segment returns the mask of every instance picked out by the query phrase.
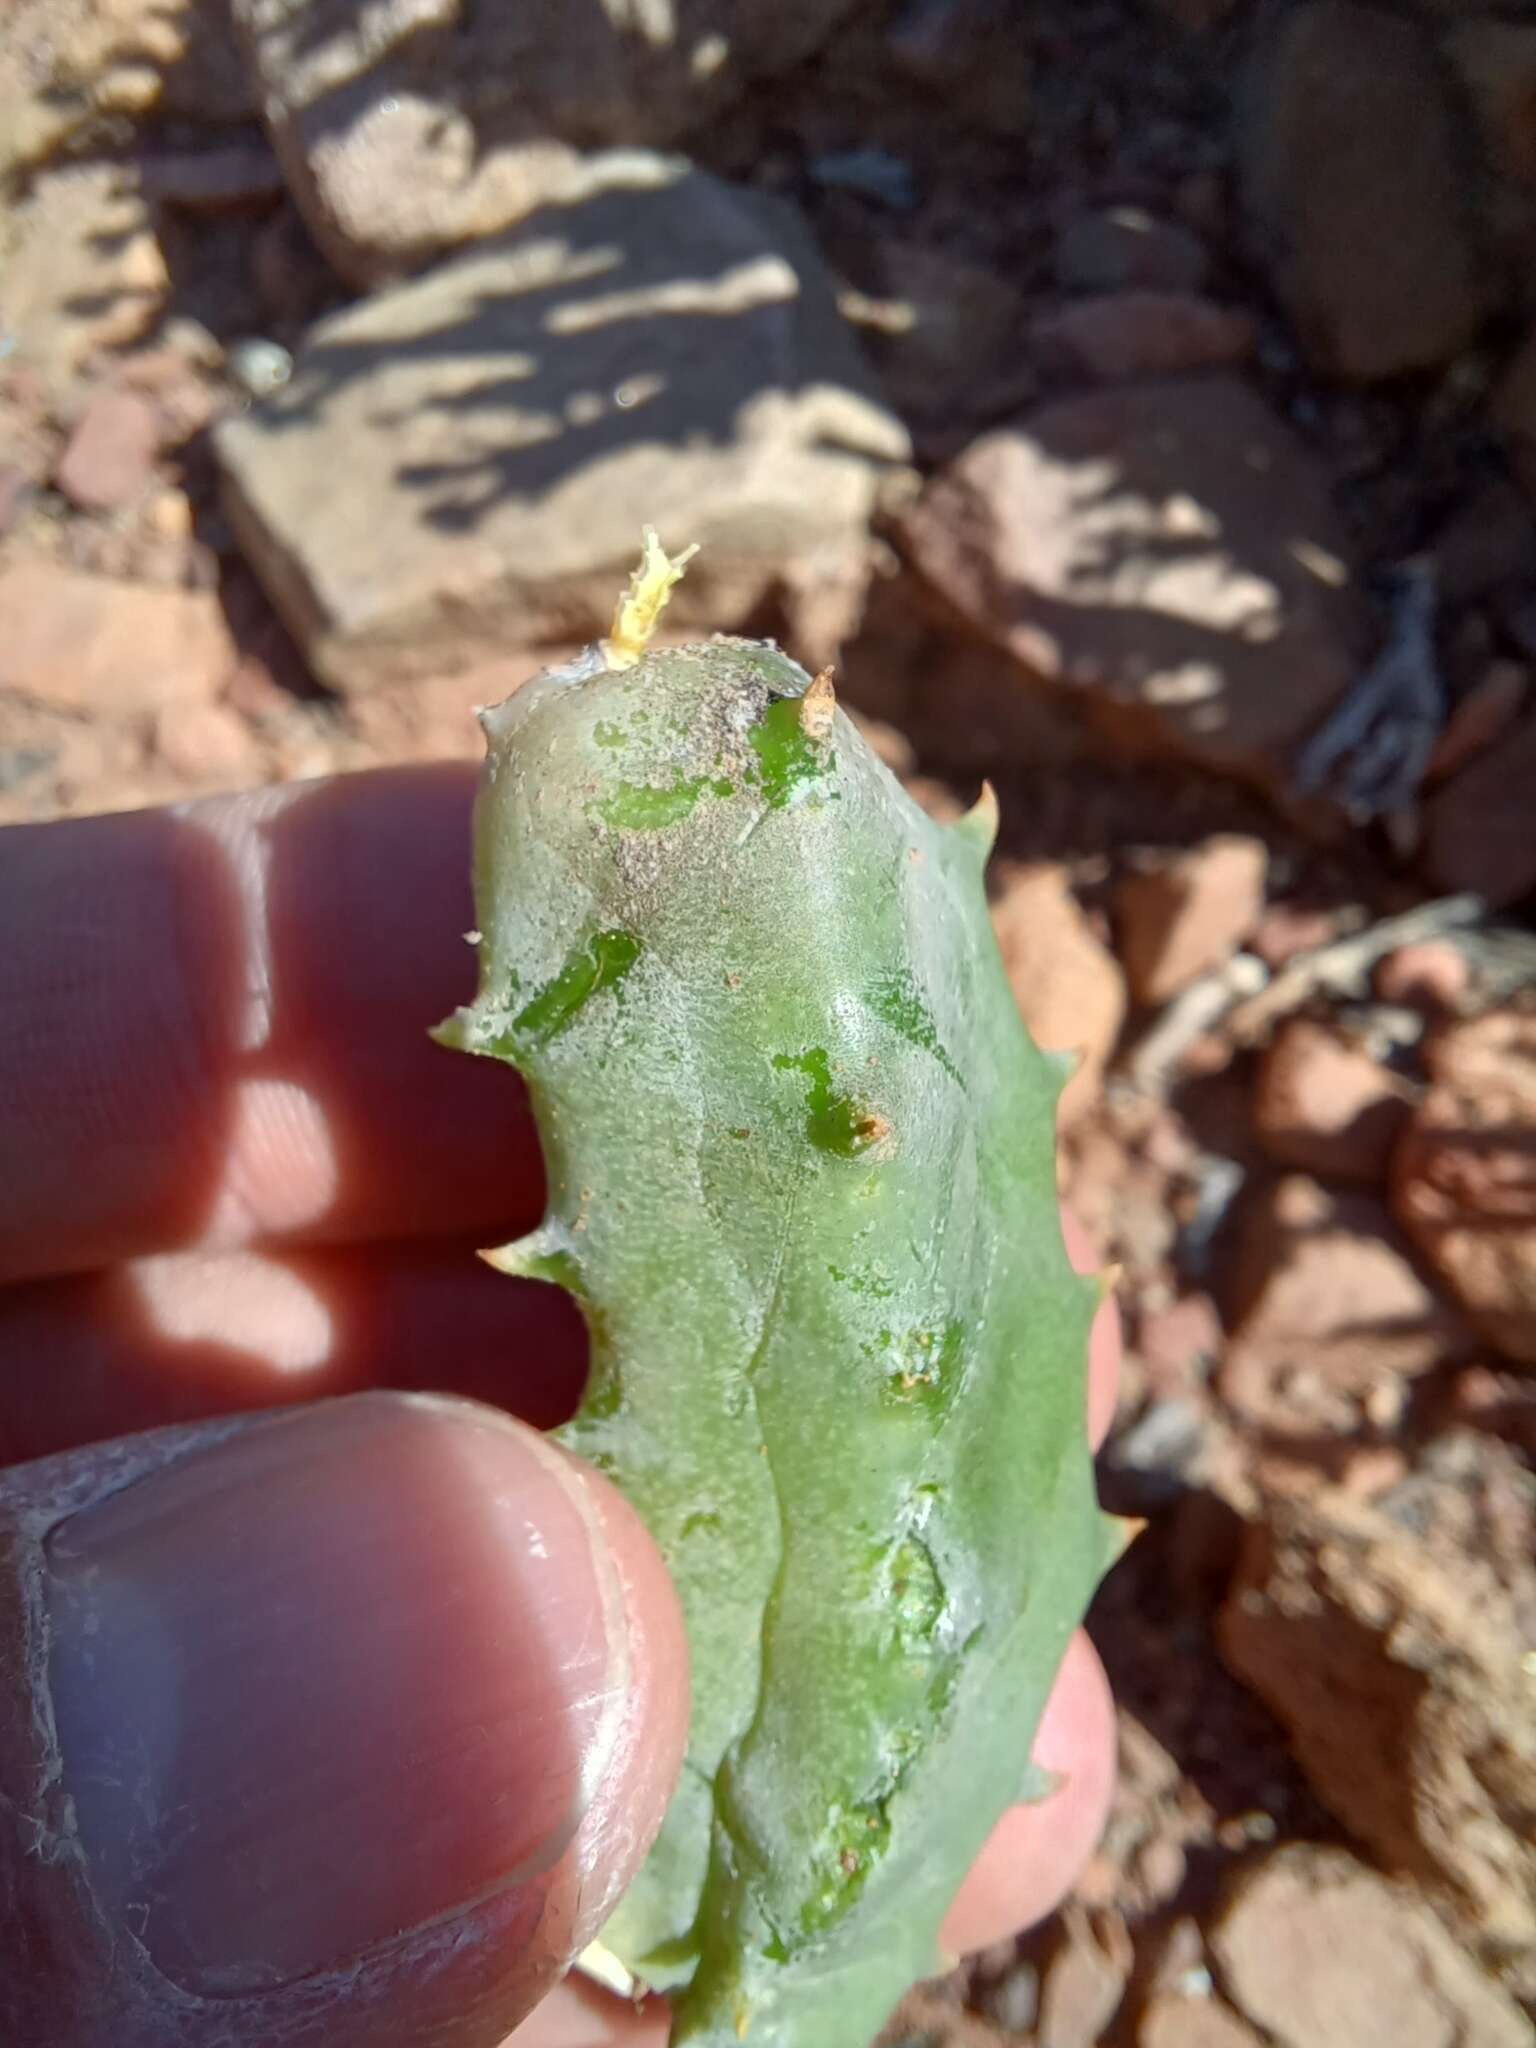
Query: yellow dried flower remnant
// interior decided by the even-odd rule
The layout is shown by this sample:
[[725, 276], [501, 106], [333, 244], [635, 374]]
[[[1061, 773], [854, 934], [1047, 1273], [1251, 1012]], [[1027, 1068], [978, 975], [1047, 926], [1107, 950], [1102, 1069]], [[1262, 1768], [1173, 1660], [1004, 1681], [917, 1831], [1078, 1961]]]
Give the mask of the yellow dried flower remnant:
[[603, 644], [604, 661], [609, 670], [623, 670], [637, 665], [647, 649], [675, 585], [681, 580], [688, 562], [699, 552], [696, 542], [674, 557], [668, 557], [654, 528], [643, 528], [642, 558], [631, 575], [628, 588], [618, 600], [609, 637]]

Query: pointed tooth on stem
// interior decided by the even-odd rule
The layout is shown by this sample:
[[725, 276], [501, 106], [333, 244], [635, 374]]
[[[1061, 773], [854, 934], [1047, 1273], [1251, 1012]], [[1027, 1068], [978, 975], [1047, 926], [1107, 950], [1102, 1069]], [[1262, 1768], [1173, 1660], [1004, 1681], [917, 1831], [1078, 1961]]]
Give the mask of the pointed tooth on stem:
[[831, 735], [836, 711], [836, 701], [832, 667], [821, 670], [807, 688], [800, 700], [799, 723], [806, 736], [816, 742], [823, 742]]
[[975, 848], [980, 862], [984, 864], [991, 852], [997, 836], [1000, 814], [997, 796], [990, 781], [984, 781], [975, 804], [950, 828]]
[[1093, 1276], [1097, 1290], [1097, 1299], [1099, 1306], [1114, 1295], [1124, 1276], [1124, 1265], [1118, 1262], [1112, 1262], [1101, 1269], [1099, 1273]]
[[1101, 1570], [1106, 1574], [1120, 1559], [1149, 1524], [1145, 1518], [1124, 1517], [1102, 1512], [1099, 1519], [1101, 1544]]
[[653, 527], [644, 527], [641, 557], [626, 589], [617, 602], [610, 634], [602, 644], [604, 662], [611, 671], [632, 668], [642, 659], [676, 584], [682, 579], [686, 565], [699, 550], [696, 542], [674, 557], [667, 556]]
[[1064, 1089], [1082, 1065], [1084, 1056], [1082, 1049], [1042, 1049], [1042, 1056], [1057, 1078], [1060, 1089]]
[[580, 1277], [579, 1265], [564, 1227], [546, 1222], [526, 1235], [500, 1246], [481, 1249], [477, 1255], [496, 1270], [510, 1276], [556, 1282], [574, 1293]]

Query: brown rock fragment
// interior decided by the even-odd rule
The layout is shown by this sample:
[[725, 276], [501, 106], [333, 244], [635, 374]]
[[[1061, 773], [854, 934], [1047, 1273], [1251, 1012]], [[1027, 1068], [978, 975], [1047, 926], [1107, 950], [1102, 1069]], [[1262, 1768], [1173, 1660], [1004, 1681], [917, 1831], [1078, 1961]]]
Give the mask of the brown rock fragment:
[[1060, 368], [1103, 381], [1178, 374], [1239, 364], [1253, 353], [1258, 338], [1255, 323], [1248, 314], [1191, 294], [1143, 289], [1087, 298], [1043, 313], [1031, 322], [1030, 342], [1046, 369]]
[[1282, 900], [1268, 905], [1247, 945], [1272, 972], [1276, 972], [1300, 954], [1325, 946], [1341, 935], [1342, 920], [1338, 910], [1313, 907]]
[[[1522, 1668], [1534, 1586], [1530, 1549], [1536, 1530], [1530, 1483], [1508, 1448], [1484, 1437], [1450, 1442], [1444, 1473], [1408, 1480], [1370, 1506], [1331, 1488], [1308, 1503], [1271, 1501], [1249, 1526], [1217, 1632], [1223, 1659], [1264, 1700], [1288, 1730], [1295, 1755], [1322, 1801], [1389, 1869], [1431, 1887], [1485, 1959], [1536, 1982], [1536, 1721], [1530, 1712], [1530, 1679]], [[1265, 2001], [1238, 2000], [1262, 2025], [1276, 2025]], [[1339, 2040], [1403, 2039], [1393, 2028], [1375, 2036], [1368, 2030]]]
[[1257, 60], [1244, 130], [1246, 196], [1277, 284], [1315, 368], [1364, 382], [1447, 362], [1473, 339], [1486, 309], [1487, 285], [1479, 273], [1455, 117], [1430, 39], [1410, 20], [1354, 0], [1312, 0], [1283, 14]]
[[1254, 1130], [1266, 1152], [1280, 1163], [1329, 1179], [1384, 1184], [1393, 1148], [1408, 1118], [1413, 1093], [1405, 1082], [1340, 1032], [1305, 1018], [1285, 1023], [1261, 1063], [1254, 1096]]
[[1453, 1011], [1469, 987], [1470, 971], [1465, 953], [1449, 940], [1422, 940], [1397, 948], [1379, 961], [1371, 979], [1375, 995], [1386, 1004], [1399, 1004], [1432, 1012]]
[[1119, 950], [1134, 1001], [1144, 1005], [1161, 1005], [1205, 973], [1223, 964], [1255, 928], [1263, 908], [1267, 855], [1263, 841], [1229, 833], [1215, 836], [1167, 863], [1125, 877], [1116, 889], [1114, 903]]
[[[1124, 1996], [1128, 1975], [1129, 1953], [1116, 1953], [1098, 1939], [1086, 1913], [1069, 1908], [1066, 1917], [1066, 1938], [1046, 1966], [1041, 1989], [1036, 2035], [1041, 2048], [1095, 2048], [1118, 2010]], [[1116, 1945], [1128, 1952], [1129, 1942]]]
[[1141, 2014], [1136, 2037], [1137, 2048], [1264, 2048], [1260, 2037], [1229, 2007], [1214, 1998], [1199, 1998], [1166, 1993], [1156, 1996]]
[[236, 711], [221, 703], [192, 702], [167, 704], [155, 715], [154, 751], [179, 780], [200, 788], [238, 789], [262, 779], [262, 754], [249, 727]]
[[1117, 293], [1142, 289], [1158, 292], [1199, 293], [1210, 270], [1210, 257], [1199, 237], [1178, 223], [1161, 219], [1136, 206], [1120, 206], [1081, 214], [1063, 229], [1056, 243], [1054, 262], [1056, 281], [1063, 291]]
[[1529, 793], [1536, 788], [1536, 716], [1529, 715], [1501, 737], [1499, 744], [1478, 756], [1437, 788], [1425, 806], [1423, 866], [1433, 885], [1448, 892], [1473, 891], [1495, 908], [1516, 903], [1536, 888], [1536, 839]]
[[1504, 659], [1492, 661], [1468, 691], [1456, 702], [1436, 743], [1426, 770], [1426, 783], [1431, 785], [1446, 778], [1488, 749], [1518, 720], [1529, 695], [1530, 673], [1524, 664]]
[[1393, 1203], [1402, 1225], [1487, 1339], [1513, 1359], [1536, 1365], [1536, 1002], [1446, 1026], [1425, 1052], [1433, 1083], [1401, 1143], [1393, 1174]]
[[1530, 2034], [1522, 2013], [1461, 1951], [1427, 1908], [1409, 1893], [1392, 1886], [1343, 1851], [1296, 1844], [1275, 1851], [1231, 1884], [1209, 1938], [1225, 1985], [1236, 2004], [1282, 2048], [1361, 2048], [1368, 2042], [1393, 2043], [1395, 2048], [1528, 2048]]
[[1240, 1217], [1231, 1283], [1233, 1335], [1221, 1376], [1223, 1396], [1247, 1418], [1274, 1429], [1349, 1433], [1360, 1427], [1374, 1390], [1474, 1355], [1477, 1341], [1453, 1308], [1434, 1293], [1414, 1264], [1384, 1202], [1366, 1192], [1332, 1190], [1295, 1173], [1251, 1196]]
[[60, 490], [79, 509], [91, 511], [111, 510], [139, 497], [151, 478], [160, 435], [157, 412], [147, 399], [131, 391], [106, 389], [94, 392], [76, 421], [54, 477]]
[[235, 651], [214, 593], [135, 585], [86, 574], [48, 562], [30, 561], [0, 571], [0, 687], [57, 707], [108, 712], [149, 710], [168, 703], [211, 699], [234, 664]]
[[1071, 891], [1065, 870], [1053, 864], [1005, 868], [999, 875], [1000, 892], [991, 913], [1009, 978], [1031, 1036], [1042, 1049], [1079, 1055], [1080, 1062], [1062, 1096], [1059, 1114], [1064, 1123], [1081, 1113], [1097, 1093], [1105, 1065], [1117, 1041], [1125, 1012], [1125, 988], [1117, 962], [1093, 931]]

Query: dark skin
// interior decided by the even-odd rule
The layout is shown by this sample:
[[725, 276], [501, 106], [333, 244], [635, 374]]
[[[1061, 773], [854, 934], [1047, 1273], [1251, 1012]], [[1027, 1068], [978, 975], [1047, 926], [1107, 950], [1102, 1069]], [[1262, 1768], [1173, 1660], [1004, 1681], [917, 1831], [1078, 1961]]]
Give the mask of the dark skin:
[[[528, 1226], [543, 1203], [537, 1142], [519, 1084], [503, 1068], [440, 1051], [425, 1032], [471, 991], [467, 840], [472, 771], [449, 766], [377, 772], [162, 812], [12, 829], [0, 835], [0, 1072], [10, 1077], [0, 1110], [0, 1519], [59, 1484], [68, 1453], [176, 1423], [175, 1459], [197, 1452], [217, 1420], [300, 1403], [294, 1447], [329, 1414], [386, 1440], [392, 1484], [433, 1486], [435, 1432], [451, 1434], [479, 1411], [373, 1402], [337, 1408], [332, 1397], [411, 1388], [494, 1405], [541, 1429], [570, 1413], [583, 1373], [582, 1333], [571, 1306], [552, 1291], [498, 1277], [471, 1254]], [[577, 1837], [550, 1884], [579, 1851], [582, 1898], [626, 1881], [665, 1808], [686, 1730], [685, 1656], [672, 1592], [645, 1532], [599, 1478], [500, 1423], [472, 1433], [486, 1498], [532, 1497], [556, 1470], [545, 1543], [565, 1542], [560, 1499], [577, 1501], [604, 1581], [622, 1589], [626, 1738], [594, 1763]], [[408, 1956], [358, 1943], [326, 2036], [338, 2048], [378, 2041], [469, 2048], [516, 2024], [528, 2048], [665, 2039], [664, 2010], [634, 2010], [562, 1974], [586, 1929], [547, 1911], [532, 1934], [506, 1935], [466, 1968], [461, 2031], [452, 1972], [425, 1987]], [[1055, 1905], [1097, 1839], [1111, 1787], [1112, 1719], [1102, 1670], [1081, 1637], [1064, 1665], [1034, 1751], [1063, 1781], [1051, 1799], [1006, 1815], [954, 1903], [943, 1937], [955, 1953], [999, 1940]], [[496, 1563], [476, 1532], [482, 1502], [460, 1463], [440, 1521], [448, 1575], [483, 1600], [488, 1641], [505, 1606]], [[484, 1890], [499, 1868], [490, 1821], [456, 1832], [422, 1899], [433, 1911]], [[101, 1955], [41, 1945], [27, 1995], [48, 2010], [61, 1971], [86, 2016]], [[1097, 1442], [1112, 1412], [1119, 1331], [1106, 1310], [1094, 1329], [1089, 1421]], [[39, 1866], [0, 1798], [0, 1889], [26, 1906]], [[410, 1863], [387, 1838], [377, 1846], [391, 1929], [415, 1914]], [[477, 1809], [482, 1789], [459, 1758], [435, 1789], [412, 1753], [412, 1796]], [[357, 1988], [372, 1969], [391, 1972], [389, 2033], [381, 2036]], [[365, 1629], [377, 1604], [355, 1588], [338, 1602], [334, 1630]], [[302, 1574], [323, 1600], [332, 1565], [319, 1554]], [[214, 2012], [176, 2036], [196, 2044], [226, 2022]], [[410, 1713], [408, 1657], [389, 1712]], [[0, 1625], [0, 1678], [21, 1654]], [[556, 1643], [551, 1687], [558, 1721], [564, 1667]], [[391, 1571], [384, 1543], [357, 1570]], [[88, 2016], [61, 2043], [95, 2041]], [[0, 1716], [0, 1791], [9, 1760]], [[248, 1685], [283, 1683], [268, 1665]], [[473, 1682], [514, 1682], [493, 1666]], [[188, 1523], [189, 1570], [202, 1536]]]

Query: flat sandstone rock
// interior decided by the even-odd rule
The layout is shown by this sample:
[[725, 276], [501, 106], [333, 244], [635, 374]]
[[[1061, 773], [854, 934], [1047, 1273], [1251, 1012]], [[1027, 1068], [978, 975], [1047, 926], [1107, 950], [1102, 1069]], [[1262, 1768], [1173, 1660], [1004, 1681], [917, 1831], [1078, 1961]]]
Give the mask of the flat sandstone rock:
[[626, 176], [625, 155], [675, 144], [760, 82], [809, 58], [857, 4], [852, 0], [700, 0], [640, 6], [632, 0], [591, 0], [581, 6], [495, 4], [470, 7], [453, 0], [390, 0], [387, 6], [360, 7], [355, 0], [233, 0], [232, 11], [258, 99], [291, 190], [319, 245], [346, 281], [363, 288], [417, 271], [447, 249], [512, 228], [546, 202], [569, 202]]
[[856, 572], [883, 469], [907, 456], [906, 432], [878, 400], [810, 241], [790, 210], [693, 171], [664, 184], [547, 209], [523, 229], [339, 314], [315, 328], [286, 387], [218, 432], [228, 509], [242, 546], [321, 677], [346, 691], [472, 665], [511, 645], [600, 634], [647, 522], [673, 550], [696, 541], [702, 549], [671, 610], [678, 625], [730, 630], [777, 586], [837, 585]]

